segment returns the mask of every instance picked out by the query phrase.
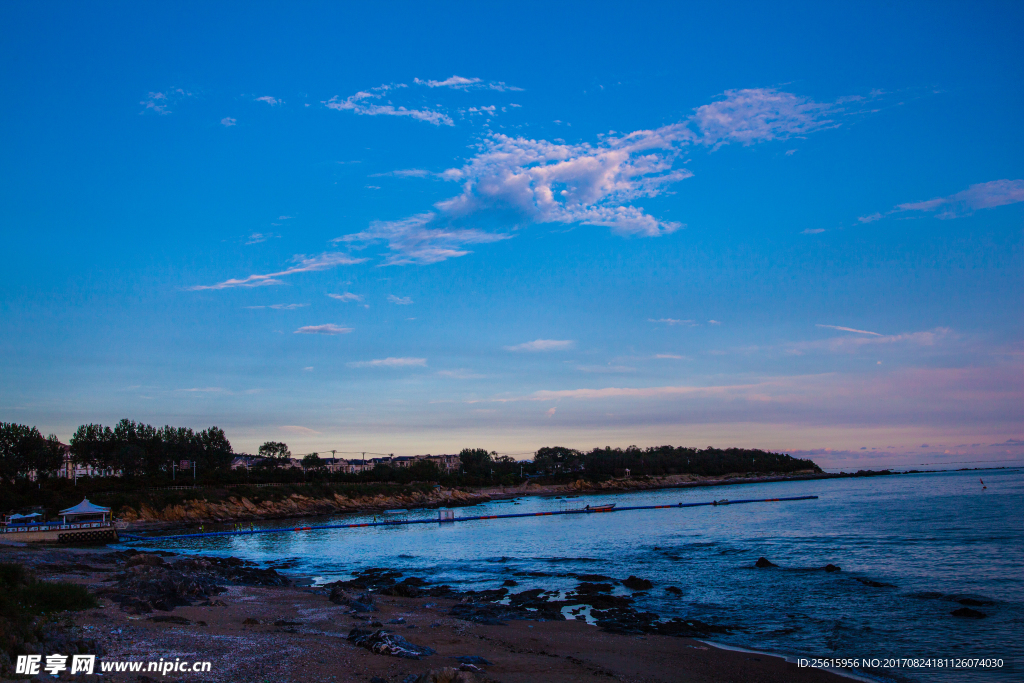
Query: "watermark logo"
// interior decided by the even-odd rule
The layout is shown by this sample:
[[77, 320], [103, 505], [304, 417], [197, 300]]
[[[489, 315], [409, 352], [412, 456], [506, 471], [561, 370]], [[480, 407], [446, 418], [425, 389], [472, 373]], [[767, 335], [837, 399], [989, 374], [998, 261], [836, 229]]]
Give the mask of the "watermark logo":
[[[39, 675], [41, 672], [55, 676], [67, 670], [70, 674], [80, 674], [91, 675], [95, 674], [96, 655], [74, 655], [70, 656], [55, 654], [45, 656], [45, 663], [42, 655], [21, 655], [17, 656], [15, 673], [19, 675]], [[207, 661], [188, 662], [177, 659], [173, 661], [161, 659], [157, 661], [119, 661], [101, 662], [99, 667], [102, 673], [119, 672], [144, 672], [165, 675], [169, 673], [211, 672], [211, 662]]]

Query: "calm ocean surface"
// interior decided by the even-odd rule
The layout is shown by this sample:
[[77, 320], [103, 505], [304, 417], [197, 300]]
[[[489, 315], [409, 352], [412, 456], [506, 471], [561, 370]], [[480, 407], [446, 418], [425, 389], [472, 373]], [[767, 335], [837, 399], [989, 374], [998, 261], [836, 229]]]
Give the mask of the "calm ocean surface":
[[[681, 616], [739, 627], [735, 634], [714, 639], [724, 644], [802, 657], [889, 658], [1003, 658], [1002, 670], [953, 671], [938, 669], [871, 670], [880, 681], [1024, 681], [1024, 470], [998, 470], [779, 483], [589, 496], [580, 499], [591, 504], [648, 505], [712, 500], [818, 495], [819, 500], [719, 507], [481, 521], [455, 524], [322, 531], [160, 542], [155, 548], [242, 557], [276, 566], [285, 560], [290, 571], [313, 576], [319, 582], [337, 580], [365, 567], [389, 567], [460, 588], [496, 588], [514, 572], [599, 573], [622, 579], [631, 574], [652, 580], [656, 587], [636, 605], [666, 617]], [[493, 503], [455, 510], [457, 516], [558, 510], [562, 500], [523, 497], [518, 504]], [[518, 577], [517, 591], [535, 587], [570, 589], [577, 583], [572, 577]], [[975, 608], [989, 615], [984, 619], [955, 618], [949, 614], [967, 597], [995, 603]], [[345, 515], [307, 519], [300, 523], [352, 522], [367, 516]], [[762, 555], [780, 566], [776, 569], [755, 569], [751, 566]], [[856, 581], [857, 577], [895, 585], [877, 588]], [[841, 566], [839, 574], [813, 570], [829, 563]], [[670, 584], [683, 589], [683, 596], [671, 596], [662, 589]], [[410, 511], [410, 517], [436, 517], [436, 511]], [[300, 524], [290, 519], [276, 525], [292, 527]]]

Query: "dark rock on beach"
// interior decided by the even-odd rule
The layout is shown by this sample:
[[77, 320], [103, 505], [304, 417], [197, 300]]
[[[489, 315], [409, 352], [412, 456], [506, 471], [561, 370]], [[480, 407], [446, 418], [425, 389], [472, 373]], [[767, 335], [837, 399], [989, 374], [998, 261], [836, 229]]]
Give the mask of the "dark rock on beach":
[[412, 643], [400, 636], [381, 629], [371, 631], [355, 628], [349, 634], [347, 639], [356, 645], [367, 649], [377, 654], [400, 657], [410, 659], [418, 659], [435, 654], [435, 650], [426, 646], [419, 646]]
[[754, 566], [757, 568], [770, 568], [779, 566], [769, 561], [766, 557], [761, 557], [755, 562]]
[[683, 595], [683, 590], [678, 587], [674, 586], [669, 586], [665, 588], [666, 593], [667, 592], [674, 595]]
[[971, 618], [978, 619], [987, 617], [986, 614], [968, 607], [963, 607], [951, 612], [952, 616], [963, 618]]
[[838, 566], [830, 563], [825, 566], [820, 569], [828, 573], [841, 572], [841, 568]]
[[868, 579], [860, 578], [856, 578], [857, 581], [863, 584], [868, 586], [877, 588], [888, 587], [896, 587], [895, 585], [890, 583], [880, 582]]

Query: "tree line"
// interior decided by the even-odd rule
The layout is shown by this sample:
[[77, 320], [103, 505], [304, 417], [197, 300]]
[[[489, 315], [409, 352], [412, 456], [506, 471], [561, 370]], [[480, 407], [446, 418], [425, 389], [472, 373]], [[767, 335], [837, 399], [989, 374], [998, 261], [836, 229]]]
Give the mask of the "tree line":
[[[788, 473], [804, 470], [821, 471], [813, 461], [758, 449], [663, 447], [596, 448], [588, 452], [560, 446], [539, 448], [533, 461], [521, 461], [480, 448], [466, 448], [460, 452], [460, 469], [456, 472], [442, 472], [432, 461], [417, 461], [407, 468], [380, 463], [372, 469], [358, 473], [330, 472], [318, 454], [309, 454], [301, 459], [302, 468], [279, 468], [292, 454], [283, 442], [265, 442], [258, 450], [264, 461], [248, 470], [233, 472], [229, 468], [235, 454], [223, 430], [215, 426], [197, 432], [189, 428], [165, 426], [160, 428], [126, 419], [110, 427], [99, 424], [80, 425], [70, 440], [70, 453], [76, 464], [112, 470], [126, 477], [171, 478], [172, 470], [182, 462], [195, 463], [196, 477], [208, 482], [317, 480], [345, 482], [396, 482], [430, 481], [453, 485], [513, 485], [531, 477], [561, 482], [581, 478], [602, 480], [614, 477], [683, 474], [713, 476], [734, 473]], [[16, 481], [32, 474], [41, 479], [61, 468], [65, 449], [56, 436], [43, 437], [36, 427], [0, 422], [0, 481]]]

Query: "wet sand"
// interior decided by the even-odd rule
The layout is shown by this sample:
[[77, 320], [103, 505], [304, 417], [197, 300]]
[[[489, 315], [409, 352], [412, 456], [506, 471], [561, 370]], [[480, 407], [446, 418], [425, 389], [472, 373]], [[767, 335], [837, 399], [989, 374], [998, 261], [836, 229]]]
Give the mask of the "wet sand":
[[[828, 672], [802, 669], [778, 657], [719, 649], [689, 638], [658, 635], [623, 635], [604, 632], [582, 621], [509, 621], [504, 625], [488, 625], [462, 620], [447, 613], [458, 600], [375, 596], [376, 612], [360, 614], [330, 602], [323, 587], [230, 586], [216, 598], [226, 606], [183, 606], [147, 614], [131, 614], [101, 596], [102, 607], [71, 616], [82, 637], [94, 639], [106, 650], [100, 661], [204, 660], [213, 663], [209, 674], [148, 674], [153, 680], [370, 682], [374, 677], [394, 683], [448, 667], [472, 671], [456, 657], [480, 657], [491, 664], [477, 664], [480, 671], [463, 673], [463, 680], [515, 682], [549, 681], [710, 682], [742, 681], [771, 683], [849, 680]], [[0, 547], [0, 561], [22, 561], [43, 579], [74, 581], [101, 592], [120, 568], [112, 562], [111, 551]], [[346, 639], [353, 628], [384, 629], [437, 653], [415, 660], [373, 653]], [[140, 681], [139, 674], [107, 674], [100, 681]], [[151, 621], [155, 618], [178, 617], [173, 621]], [[82, 680], [63, 673], [61, 680]]]

